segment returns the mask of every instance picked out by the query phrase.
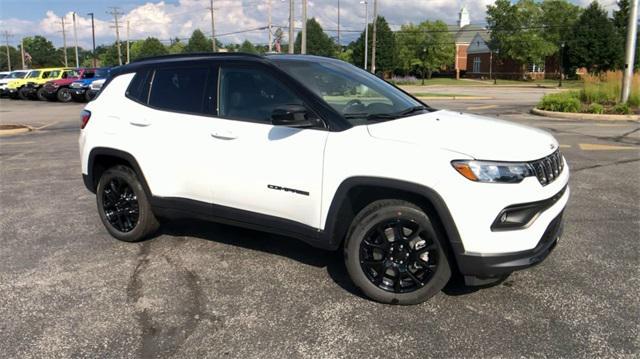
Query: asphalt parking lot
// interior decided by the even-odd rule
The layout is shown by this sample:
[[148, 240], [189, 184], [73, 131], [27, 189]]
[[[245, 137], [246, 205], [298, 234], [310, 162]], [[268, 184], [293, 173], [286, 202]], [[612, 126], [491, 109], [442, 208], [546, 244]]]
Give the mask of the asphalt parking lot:
[[550, 120], [526, 114], [547, 89], [445, 88], [429, 91], [475, 92], [494, 97], [490, 100], [431, 101], [432, 106], [494, 116], [547, 129], [558, 138], [572, 171], [572, 196], [567, 210], [564, 236], [554, 253], [540, 266], [514, 274], [501, 284], [477, 290], [454, 283], [423, 305], [404, 307], [377, 304], [362, 297], [349, 281], [340, 254], [318, 250], [292, 239], [221, 225], [192, 221], [171, 222], [163, 226], [157, 238], [136, 244], [117, 242], [106, 233], [98, 217], [94, 197], [82, 184], [77, 143], [80, 105], [0, 99], [0, 124], [21, 123], [39, 129], [30, 133], [0, 138], [0, 353], [7, 358], [99, 357], [103, 358], [156, 357], [328, 358], [333, 357], [637, 357], [640, 352], [640, 124], [631, 122], [577, 122]]

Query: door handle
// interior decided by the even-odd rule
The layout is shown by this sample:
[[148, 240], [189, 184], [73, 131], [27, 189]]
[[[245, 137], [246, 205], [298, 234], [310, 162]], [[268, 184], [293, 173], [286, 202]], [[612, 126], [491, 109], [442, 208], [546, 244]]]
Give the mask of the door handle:
[[233, 134], [233, 132], [226, 130], [215, 130], [210, 133], [213, 138], [225, 140], [233, 140], [237, 138], [237, 136]]
[[151, 121], [150, 121], [147, 119], [142, 118], [138, 118], [136, 119], [132, 119], [128, 122], [132, 125], [140, 127], [146, 127], [151, 125]]

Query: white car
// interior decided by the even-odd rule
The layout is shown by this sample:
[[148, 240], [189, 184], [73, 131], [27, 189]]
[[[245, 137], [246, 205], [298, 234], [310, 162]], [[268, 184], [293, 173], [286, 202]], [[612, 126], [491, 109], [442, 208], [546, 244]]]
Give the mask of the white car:
[[432, 108], [376, 76], [338, 60], [309, 56], [213, 54], [169, 56], [134, 62], [115, 71], [95, 99], [84, 109], [79, 142], [85, 185], [96, 194], [99, 216], [111, 235], [123, 241], [138, 241], [153, 235], [159, 225], [158, 218], [197, 217], [295, 237], [317, 247], [332, 250], [342, 248], [350, 279], [370, 298], [384, 303], [411, 304], [422, 302], [439, 292], [456, 272], [470, 284], [485, 284], [541, 262], [556, 247], [562, 228], [562, 214], [569, 197], [569, 170], [554, 138], [544, 131], [504, 121]]
[[10, 81], [23, 78], [32, 70], [16, 70], [11, 72], [7, 73], [5, 77], [0, 78], [0, 95], [5, 95], [7, 90], [7, 86]]

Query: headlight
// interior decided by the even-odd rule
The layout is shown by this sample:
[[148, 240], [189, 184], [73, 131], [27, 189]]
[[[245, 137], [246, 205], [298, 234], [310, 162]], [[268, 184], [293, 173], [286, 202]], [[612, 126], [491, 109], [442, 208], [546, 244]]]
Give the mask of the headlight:
[[535, 175], [529, 164], [525, 163], [501, 162], [478, 161], [472, 160], [451, 161], [453, 167], [463, 176], [472, 181], [490, 183], [519, 183], [526, 177]]

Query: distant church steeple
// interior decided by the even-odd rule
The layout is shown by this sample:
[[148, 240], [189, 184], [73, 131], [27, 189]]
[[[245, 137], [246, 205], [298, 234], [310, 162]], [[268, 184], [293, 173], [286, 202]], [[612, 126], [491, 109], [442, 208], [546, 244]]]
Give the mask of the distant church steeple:
[[458, 24], [460, 28], [470, 24], [470, 15], [466, 7], [467, 6], [463, 4], [463, 5], [460, 11], [459, 16]]

